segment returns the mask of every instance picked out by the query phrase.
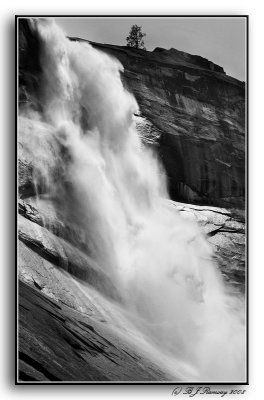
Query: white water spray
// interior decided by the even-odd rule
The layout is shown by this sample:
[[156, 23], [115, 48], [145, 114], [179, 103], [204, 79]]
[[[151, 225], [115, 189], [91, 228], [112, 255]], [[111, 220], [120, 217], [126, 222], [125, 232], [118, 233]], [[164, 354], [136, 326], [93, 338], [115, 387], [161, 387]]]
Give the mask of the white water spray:
[[[134, 97], [124, 89], [120, 77], [121, 65], [118, 61], [95, 49], [87, 43], [69, 41], [53, 21], [38, 21], [34, 24], [41, 40], [41, 63], [43, 70], [40, 98], [43, 110], [41, 114], [31, 113], [27, 110], [21, 118], [28, 119], [33, 124], [39, 141], [29, 143], [39, 149], [41, 141], [51, 146], [52, 168], [55, 161], [58, 165], [57, 176], [53, 176], [44, 158], [41, 171], [51, 196], [60, 199], [60, 204], [67, 204], [68, 213], [86, 230], [90, 248], [90, 254], [110, 276], [119, 291], [124, 309], [137, 329], [141, 331], [159, 353], [171, 361], [171, 373], [179, 361], [185, 366], [183, 373], [186, 380], [219, 381], [244, 381], [245, 358], [245, 336], [242, 311], [238, 310], [236, 299], [227, 294], [221, 277], [211, 259], [210, 247], [195, 224], [181, 218], [167, 199], [166, 178], [155, 154], [140, 142], [133, 120], [133, 113], [139, 109]], [[65, 183], [72, 196], [69, 202]]]

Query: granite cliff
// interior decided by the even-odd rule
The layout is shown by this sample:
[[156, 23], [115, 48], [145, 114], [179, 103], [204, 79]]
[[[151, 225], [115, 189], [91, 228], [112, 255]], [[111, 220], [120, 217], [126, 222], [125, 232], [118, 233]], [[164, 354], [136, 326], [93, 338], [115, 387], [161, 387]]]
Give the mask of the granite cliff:
[[164, 165], [168, 176], [171, 197], [176, 200], [194, 203], [224, 206], [244, 207], [245, 185], [245, 84], [225, 74], [223, 68], [201, 57], [192, 55], [173, 49], [168, 50], [157, 48], [152, 52], [117, 46], [104, 45], [93, 43], [95, 47], [119, 59], [124, 67], [123, 79], [127, 87], [135, 96], [138, 102], [141, 113], [138, 117], [138, 125], [148, 132], [148, 142], [151, 135], [152, 142], [157, 144]]
[[[61, 166], [49, 162], [57, 151], [58, 143], [46, 138], [47, 125], [39, 123], [37, 135], [34, 126], [28, 119], [20, 118], [18, 137], [18, 177], [19, 211], [18, 226], [19, 250], [18, 257], [19, 295], [19, 381], [26, 381], [121, 381], [166, 381], [175, 379], [159, 360], [149, 356], [150, 350], [142, 337], [135, 339], [130, 322], [123, 317], [117, 305], [118, 292], [105, 271], [91, 257], [89, 243], [81, 221], [77, 225], [61, 205], [47, 195], [47, 180], [43, 173], [43, 164], [58, 177], [58, 191], [61, 190]], [[229, 287], [243, 297], [245, 280], [245, 221], [243, 209], [245, 189], [245, 84], [225, 75], [222, 68], [199, 56], [193, 56], [173, 49], [167, 50], [158, 48], [151, 52], [124, 47], [92, 43], [93, 46], [119, 59], [124, 67], [122, 78], [124, 84], [137, 100], [140, 109], [134, 115], [138, 131], [147, 146], [155, 146], [166, 169], [171, 197], [174, 201], [168, 201], [185, 219], [196, 221], [213, 249], [218, 266]], [[27, 20], [19, 19], [19, 109], [42, 112], [41, 91], [42, 67], [39, 55], [41, 40]], [[28, 142], [39, 141], [40, 152], [34, 154]], [[64, 196], [70, 196], [70, 187]]]

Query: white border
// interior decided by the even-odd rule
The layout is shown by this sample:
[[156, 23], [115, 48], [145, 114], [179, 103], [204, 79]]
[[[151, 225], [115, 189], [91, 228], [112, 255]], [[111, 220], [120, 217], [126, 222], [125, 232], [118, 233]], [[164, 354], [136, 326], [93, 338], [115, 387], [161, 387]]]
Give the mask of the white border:
[[45, 7], [37, 7], [35, 2], [26, 0], [22, 2], [10, 0], [8, 3], [3, 1], [1, 7], [1, 22], [0, 27], [1, 53], [0, 72], [1, 102], [0, 107], [2, 127], [1, 138], [1, 184], [2, 192], [0, 197], [1, 225], [0, 243], [1, 249], [1, 262], [0, 266], [1, 274], [0, 284], [1, 302], [1, 328], [0, 332], [1, 354], [1, 365], [0, 369], [1, 379], [1, 394], [3, 398], [32, 397], [44, 398], [48, 395], [52, 398], [62, 394], [66, 398], [71, 398], [77, 391], [80, 398], [133, 398], [140, 395], [149, 398], [169, 399], [171, 392], [169, 386], [131, 387], [106, 387], [85, 386], [75, 387], [66, 386], [32, 387], [13, 387], [9, 360], [12, 355], [9, 337], [12, 333], [8, 329], [14, 311], [13, 304], [8, 303], [10, 286], [10, 278], [8, 270], [14, 267], [11, 263], [12, 259], [12, 242], [10, 245], [10, 221], [12, 222], [13, 205], [10, 187], [13, 178], [8, 170], [10, 166], [9, 157], [12, 153], [8, 136], [12, 127], [10, 107], [13, 103], [9, 101], [10, 97], [10, 83], [13, 79], [10, 53], [14, 50], [10, 36], [11, 32], [10, 24], [14, 23], [14, 14], [109, 14], [156, 14], [249, 14], [250, 18], [249, 47], [250, 72], [249, 85], [250, 110], [249, 115], [249, 186], [250, 202], [249, 207], [250, 224], [250, 313], [250, 384], [243, 399], [263, 399], [262, 383], [263, 379], [263, 350], [264, 332], [263, 313], [264, 275], [262, 247], [263, 235], [263, 212], [264, 186], [262, 182], [264, 138], [263, 129], [263, 77], [263, 26], [263, 2], [255, 0], [222, 1], [214, 5], [213, 1], [185, 1], [180, 3], [173, 1], [164, 0], [155, 6], [152, 2], [145, 4], [137, 0], [127, 6], [120, 2], [97, 1], [94, 5], [86, 1], [75, 1], [66, 5], [66, 1], [45, 1]]

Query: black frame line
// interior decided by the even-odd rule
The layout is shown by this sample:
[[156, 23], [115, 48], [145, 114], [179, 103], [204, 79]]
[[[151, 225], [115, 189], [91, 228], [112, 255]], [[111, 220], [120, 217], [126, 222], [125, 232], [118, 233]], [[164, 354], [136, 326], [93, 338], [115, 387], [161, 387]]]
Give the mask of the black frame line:
[[[186, 14], [172, 15], [148, 15], [139, 15], [135, 14], [131, 15], [103, 15], [99, 14], [95, 15], [67, 15], [63, 14], [53, 15], [20, 14], [15, 16], [15, 61], [16, 65], [15, 72], [15, 156], [15, 191], [16, 195], [15, 202], [15, 223], [16, 227], [15, 246], [15, 257], [16, 261], [15, 270], [16, 275], [15, 286], [16, 297], [15, 300], [15, 329], [16, 333], [15, 344], [15, 385], [86, 385], [143, 385], [147, 386], [152, 385], [167, 385], [187, 386], [191, 385], [195, 386], [200, 385], [223, 386], [236, 386], [249, 385], [249, 275], [248, 271], [249, 249], [249, 186], [248, 178], [249, 162], [249, 64], [249, 15], [233, 14], [223, 14], [219, 15], [213, 14], [204, 14], [190, 15]], [[246, 102], [246, 122], [245, 126], [246, 130], [245, 147], [246, 147], [245, 158], [245, 165], [246, 169], [245, 173], [246, 201], [245, 209], [246, 217], [246, 253], [245, 273], [246, 281], [246, 352], [246, 382], [204, 382], [200, 381], [196, 382], [168, 381], [139, 381], [141, 382], [133, 381], [78, 381], [45, 381], [36, 382], [32, 381], [24, 382], [18, 380], [18, 299], [18, 270], [17, 247], [18, 243], [17, 230], [17, 215], [18, 209], [17, 205], [18, 193], [17, 177], [18, 173], [17, 146], [18, 134], [17, 130], [18, 126], [18, 35], [18, 18], [44, 18], [52, 18], [185, 18], [245, 18], [246, 22], [246, 36], [245, 40], [246, 52], [246, 80], [245, 84], [246, 94], [245, 98]]]

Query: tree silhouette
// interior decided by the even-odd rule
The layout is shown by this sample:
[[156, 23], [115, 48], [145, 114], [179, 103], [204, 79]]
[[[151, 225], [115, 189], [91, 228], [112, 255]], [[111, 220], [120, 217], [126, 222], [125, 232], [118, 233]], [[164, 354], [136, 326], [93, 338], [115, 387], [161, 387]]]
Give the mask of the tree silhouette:
[[146, 34], [142, 32], [142, 27], [135, 24], [136, 25], [132, 25], [129, 34], [126, 39], [127, 43], [127, 46], [132, 47], [139, 49], [143, 49], [146, 50], [145, 45], [144, 47], [144, 42], [143, 38], [147, 35]]

